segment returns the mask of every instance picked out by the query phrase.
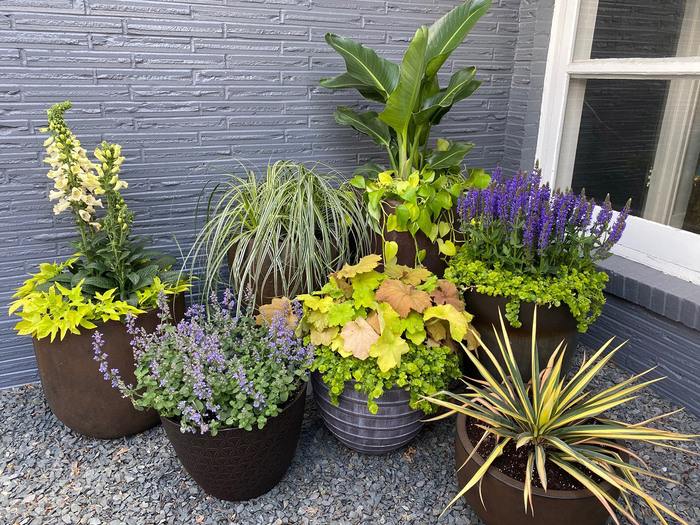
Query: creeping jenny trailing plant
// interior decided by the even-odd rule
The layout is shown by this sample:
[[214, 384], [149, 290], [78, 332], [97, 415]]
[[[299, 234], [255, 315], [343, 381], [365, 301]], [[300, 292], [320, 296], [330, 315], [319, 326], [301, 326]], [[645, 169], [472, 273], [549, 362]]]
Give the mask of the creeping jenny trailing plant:
[[319, 371], [329, 388], [332, 402], [337, 404], [346, 382], [355, 380], [355, 389], [368, 394], [368, 407], [371, 413], [377, 413], [378, 406], [375, 400], [387, 389], [397, 386], [410, 392], [412, 406], [429, 412], [435, 407], [419, 399], [443, 389], [454, 377], [459, 377], [458, 360], [453, 341], [466, 340], [470, 348], [476, 348], [476, 339], [470, 323], [472, 316], [467, 313], [455, 287], [451, 282], [437, 277], [424, 268], [415, 269], [399, 265], [385, 265], [383, 273], [376, 270], [382, 256], [370, 255], [363, 258], [355, 265], [347, 265], [329, 276], [329, 281], [320, 291], [296, 297], [303, 302], [304, 310], [299, 329], [307, 341], [318, 347], [312, 369]]
[[139, 409], [153, 408], [163, 416], [179, 421], [182, 431], [216, 434], [220, 430], [231, 428], [251, 429], [255, 425], [262, 429], [269, 418], [276, 416], [294, 396], [308, 378], [307, 372], [314, 355], [313, 345], [307, 344], [294, 334], [301, 312], [301, 304], [277, 299], [277, 310], [268, 315], [253, 316], [250, 293], [245, 313], [239, 316], [233, 296], [227, 288], [221, 301], [212, 295], [208, 314], [201, 304], [189, 308], [184, 319], [175, 326], [171, 323], [168, 305], [163, 294], [159, 300], [161, 322], [152, 334], [134, 325], [134, 318], [128, 315], [127, 328], [133, 337], [132, 346], [137, 365], [135, 373], [136, 385], [128, 385], [120, 378], [118, 370], [110, 368], [105, 354], [101, 351], [102, 335], [96, 331], [93, 340], [95, 357], [105, 378]]
[[621, 237], [629, 211], [629, 201], [615, 219], [608, 196], [597, 210], [595, 201], [587, 198], [583, 190], [577, 195], [571, 190], [551, 190], [549, 185], [542, 185], [539, 168], [529, 173], [520, 172], [512, 179], [505, 179], [499, 168], [486, 189], [471, 188], [463, 193], [458, 202], [458, 211], [466, 241], [452, 260], [444, 275], [465, 290], [469, 289], [492, 296], [508, 297], [506, 317], [513, 327], [522, 326], [518, 318], [520, 302], [525, 301], [558, 306], [563, 303], [569, 307], [578, 324], [579, 331], [584, 332], [601, 312], [604, 301], [603, 290], [608, 278], [606, 274], [596, 270], [594, 263], [607, 257], [612, 247]]
[[71, 106], [71, 102], [65, 102], [48, 109], [48, 127], [41, 130], [51, 134], [44, 143], [48, 156], [44, 161], [52, 167], [47, 176], [55, 183], [48, 199], [57, 201], [53, 208], [55, 214], [71, 212], [79, 236], [70, 244], [77, 254], [61, 264], [40, 264], [40, 272], [31, 276], [13, 297], [19, 298], [10, 306], [10, 314], [16, 311], [22, 319], [15, 327], [20, 334], [41, 338], [50, 336], [52, 341], [60, 331], [61, 340], [67, 332], [79, 333], [79, 328], [95, 328], [94, 320], [118, 320], [128, 313], [134, 314], [143, 313], [141, 309], [155, 307], [158, 293], [175, 294], [189, 287], [178, 271], [168, 271], [176, 261], [173, 257], [146, 248], [148, 240], [130, 236], [134, 213], [129, 211], [120, 191], [129, 185], [118, 177], [124, 159], [119, 145], [104, 142], [94, 152], [97, 163], [92, 162], [64, 120], [63, 115]]

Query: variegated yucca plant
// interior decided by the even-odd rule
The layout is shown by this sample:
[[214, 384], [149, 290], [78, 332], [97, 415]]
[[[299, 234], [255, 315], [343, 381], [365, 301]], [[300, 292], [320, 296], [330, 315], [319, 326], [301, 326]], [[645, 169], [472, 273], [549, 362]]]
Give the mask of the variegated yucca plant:
[[[498, 376], [492, 375], [472, 352], [465, 352], [484, 378], [470, 383], [466, 394], [443, 392], [430, 396], [429, 401], [449, 409], [440, 419], [459, 412], [475, 420], [484, 433], [469, 457], [467, 462], [490, 434], [496, 437], [496, 445], [481, 466], [448, 506], [453, 504], [470, 489], [478, 484], [509, 443], [515, 443], [516, 448], [527, 447], [528, 455], [525, 476], [523, 498], [526, 513], [533, 508], [532, 499], [533, 477], [536, 471], [543, 489], [547, 490], [546, 462], [551, 462], [592, 492], [619, 525], [617, 511], [637, 525], [630, 497], [635, 495], [644, 500], [662, 523], [667, 524], [664, 514], [686, 524], [682, 518], [643, 489], [634, 475], [650, 476], [665, 482], [675, 481], [650, 472], [647, 465], [625, 442], [638, 441], [693, 453], [675, 446], [667, 441], [691, 441], [698, 436], [675, 433], [646, 425], [676, 413], [672, 412], [638, 423], [631, 424], [608, 419], [602, 414], [633, 399], [638, 391], [663, 378], [637, 381], [653, 369], [636, 375], [599, 393], [587, 391], [588, 385], [624, 343], [609, 351], [612, 338], [588, 359], [584, 358], [578, 370], [568, 380], [562, 369], [564, 349], [561, 345], [552, 356], [544, 370], [540, 370], [534, 330], [532, 336], [532, 381], [525, 383], [517, 366], [502, 318], [502, 339], [496, 334], [505, 369], [490, 349], [482, 348], [497, 370]], [[608, 494], [599, 480], [603, 480], [620, 490], [621, 501]], [[624, 459], [625, 452], [640, 464], [632, 464]], [[594, 474], [594, 479], [582, 469]]]

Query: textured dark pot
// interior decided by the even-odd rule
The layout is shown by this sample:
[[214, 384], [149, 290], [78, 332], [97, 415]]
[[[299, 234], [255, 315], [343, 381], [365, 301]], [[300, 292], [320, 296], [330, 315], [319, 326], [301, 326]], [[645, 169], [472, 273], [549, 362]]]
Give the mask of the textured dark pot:
[[[519, 319], [523, 325], [519, 328], [513, 328], [505, 318], [507, 299], [503, 297], [494, 297], [468, 290], [464, 295], [466, 311], [475, 316], [471, 323], [479, 333], [483, 341], [502, 365], [503, 363], [494, 331], [494, 326], [498, 333], [499, 338], [503, 339], [499, 315], [499, 308], [502, 315], [518, 367], [525, 381], [531, 378], [531, 353], [532, 323], [535, 304], [521, 301]], [[540, 370], [544, 368], [558, 345], [563, 341], [566, 345], [563, 367], [564, 372], [568, 371], [578, 343], [578, 334], [577, 323], [567, 305], [549, 308], [545, 304], [537, 307], [536, 341], [538, 350]], [[484, 356], [481, 361], [492, 374], [497, 374], [495, 369], [488, 358]]]
[[[410, 232], [384, 231], [384, 241], [388, 242], [392, 241], [396, 242], [398, 246], [397, 259], [397, 264], [404, 265], [412, 268], [416, 266], [416, 244], [419, 251], [425, 249], [426, 255], [421, 264], [441, 279], [447, 266], [442, 254], [441, 254], [437, 243], [432, 243], [430, 240], [422, 231], [418, 230], [415, 236], [415, 241]], [[378, 233], [373, 233], [371, 249], [373, 253], [383, 255], [383, 243], [382, 238]], [[395, 208], [401, 204], [401, 201], [392, 200], [382, 201], [385, 216], [395, 213]]]
[[[532, 487], [534, 515], [529, 511], [526, 515], [523, 499], [524, 484], [491, 467], [482, 478], [480, 495], [479, 484], [471, 488], [464, 496], [470, 506], [486, 525], [605, 525], [610, 513], [588, 489], [568, 491], [548, 490]], [[483, 464], [484, 460], [477, 452], [464, 464], [474, 448], [467, 435], [466, 425], [467, 417], [463, 414], [458, 414], [456, 422], [457, 428], [455, 441], [457, 473], [460, 488], [463, 488]], [[615, 498], [619, 497], [619, 491], [606, 482], [602, 482], [602, 487]]]
[[323, 381], [320, 372], [312, 372], [311, 378], [314, 397], [326, 426], [337, 439], [353, 450], [368, 454], [381, 454], [393, 451], [409, 443], [423, 428], [424, 411], [409, 408], [410, 395], [406, 390], [396, 387], [385, 391], [383, 395], [375, 400], [378, 406], [377, 414], [370, 413], [367, 407], [367, 395], [355, 390], [353, 380], [346, 383], [344, 390], [338, 398], [338, 406], [332, 404], [328, 387]]
[[[80, 334], [67, 334], [62, 341], [57, 336], [52, 343], [49, 338], [33, 339], [34, 349], [42, 387], [49, 407], [56, 417], [73, 431], [90, 437], [110, 439], [136, 434], [154, 426], [158, 423], [158, 414], [152, 410], [139, 411], [134, 408], [130, 400], [123, 398], [99, 370], [99, 365], [94, 359], [92, 336], [95, 331], [102, 332], [105, 343], [101, 351], [107, 354], [108, 367], [118, 369], [121, 377], [127, 384], [135, 384], [135, 363], [130, 343], [132, 336], [127, 333], [125, 325], [117, 321], [108, 321], [91, 330], [82, 329]], [[137, 316], [136, 325], [153, 332], [158, 324], [157, 310], [153, 309]], [[175, 304], [175, 319], [181, 319], [184, 314], [184, 297], [181, 293]]]
[[221, 430], [214, 437], [208, 432], [203, 434], [180, 431], [180, 422], [161, 416], [162, 424], [179, 460], [192, 478], [205, 492], [219, 499], [231, 501], [242, 501], [254, 498], [266, 493], [279, 483], [292, 462], [300, 435], [306, 399], [306, 382], [292, 400], [277, 416], [270, 418], [261, 430], [254, 426], [251, 431], [236, 428]]

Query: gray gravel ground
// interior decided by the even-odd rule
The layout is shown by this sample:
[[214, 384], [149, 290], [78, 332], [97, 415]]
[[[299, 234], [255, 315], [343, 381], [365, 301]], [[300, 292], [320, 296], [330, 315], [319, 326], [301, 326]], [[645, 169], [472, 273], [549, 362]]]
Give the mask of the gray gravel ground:
[[[184, 471], [173, 452], [160, 426], [137, 436], [109, 441], [96, 440], [73, 434], [50, 413], [39, 385], [30, 385], [0, 392], [2, 415], [0, 422], [0, 524], [137, 524], [170, 523], [220, 524], [227, 523], [258, 524], [398, 524], [402, 523], [481, 524], [466, 504], [460, 501], [439, 519], [439, 514], [458, 490], [454, 471], [454, 419], [428, 424], [412, 445], [385, 456], [365, 456], [346, 449], [326, 431], [312, 398], [308, 400], [301, 438], [292, 466], [276, 489], [254, 500], [241, 503], [220, 501], [205, 495]], [[680, 486], [647, 479], [644, 487], [673, 508], [690, 523], [700, 524], [700, 457], [639, 444], [635, 448], [653, 470], [680, 482]], [[676, 407], [648, 391], [612, 416], [638, 422]], [[666, 426], [677, 431], [700, 434], [700, 419], [683, 413], [671, 417]], [[597, 389], [623, 380], [629, 375], [610, 365], [594, 384]], [[634, 509], [644, 524], [659, 523], [639, 502]], [[699, 441], [682, 446], [700, 453]]]

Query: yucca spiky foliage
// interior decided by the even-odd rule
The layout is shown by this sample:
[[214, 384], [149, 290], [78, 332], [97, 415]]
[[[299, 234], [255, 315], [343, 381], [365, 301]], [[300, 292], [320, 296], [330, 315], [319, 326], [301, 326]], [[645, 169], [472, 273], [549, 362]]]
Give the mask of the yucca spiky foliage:
[[[502, 367], [490, 349], [482, 349], [498, 370], [498, 377], [492, 375], [471, 352], [466, 352], [484, 379], [470, 383], [466, 394], [443, 392], [430, 396], [429, 401], [450, 409], [442, 418], [454, 413], [462, 413], [476, 420], [485, 433], [473, 449], [472, 456], [489, 435], [495, 435], [497, 443], [480, 468], [448, 506], [452, 505], [465, 493], [480, 482], [488, 469], [509, 443], [515, 443], [516, 448], [527, 447], [528, 453], [523, 495], [525, 511], [532, 510], [533, 475], [536, 470], [543, 488], [547, 490], [546, 462], [550, 462], [569, 474], [595, 495], [618, 524], [617, 512], [638, 525], [629, 496], [636, 495], [646, 502], [662, 523], [667, 524], [664, 514], [686, 524], [677, 514], [644, 491], [634, 475], [650, 476], [666, 482], [674, 481], [651, 473], [644, 461], [629, 448], [618, 441], [640, 441], [663, 447], [679, 449], [667, 441], [691, 441], [697, 436], [680, 434], [649, 427], [649, 423], [677, 412], [672, 412], [633, 425], [604, 418], [603, 413], [634, 399], [636, 392], [662, 378], [638, 382], [650, 369], [599, 393], [586, 391], [589, 383], [623, 345], [608, 351], [612, 338], [588, 359], [584, 358], [577, 372], [568, 380], [562, 371], [563, 347], [559, 347], [544, 370], [540, 371], [534, 329], [532, 339], [532, 381], [525, 384], [518, 369], [502, 319], [502, 338], [496, 336], [506, 367]], [[599, 480], [606, 481], [620, 490], [622, 501], [615, 499], [604, 490]], [[628, 463], [622, 458], [625, 452], [638, 461], [640, 465]]]

